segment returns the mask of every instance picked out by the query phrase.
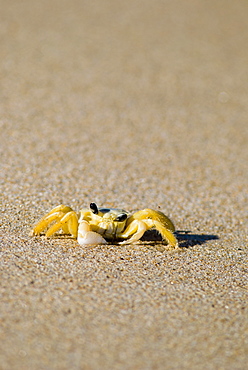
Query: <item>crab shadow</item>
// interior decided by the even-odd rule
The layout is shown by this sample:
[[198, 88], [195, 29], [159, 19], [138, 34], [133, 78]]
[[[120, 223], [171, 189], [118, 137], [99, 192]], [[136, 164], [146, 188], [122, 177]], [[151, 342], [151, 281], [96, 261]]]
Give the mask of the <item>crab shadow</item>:
[[[182, 248], [188, 248], [197, 245], [201, 245], [211, 240], [217, 240], [220, 238], [216, 235], [210, 234], [192, 234], [188, 231], [181, 230], [175, 232], [175, 235], [179, 243], [179, 247]], [[162, 238], [161, 237], [157, 232], [156, 230], [149, 230], [142, 236], [141, 241], [147, 242], [158, 243], [162, 242]]]

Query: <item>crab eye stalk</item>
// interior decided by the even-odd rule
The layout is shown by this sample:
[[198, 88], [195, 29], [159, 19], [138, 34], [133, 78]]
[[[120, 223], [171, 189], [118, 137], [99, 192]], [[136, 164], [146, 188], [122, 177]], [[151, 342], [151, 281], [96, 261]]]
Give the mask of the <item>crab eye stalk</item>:
[[90, 207], [91, 211], [95, 214], [98, 214], [98, 208], [96, 204], [94, 203], [90, 203]]
[[123, 213], [124, 214], [120, 214], [120, 215], [116, 217], [115, 221], [122, 222], [126, 220], [127, 218], [127, 214]]

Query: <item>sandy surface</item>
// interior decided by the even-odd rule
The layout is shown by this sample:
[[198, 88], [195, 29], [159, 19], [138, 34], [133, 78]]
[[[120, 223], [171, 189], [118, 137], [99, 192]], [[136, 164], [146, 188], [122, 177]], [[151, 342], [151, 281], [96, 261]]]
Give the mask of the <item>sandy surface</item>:
[[[247, 369], [248, 357], [247, 173], [248, 153], [247, 143], [248, 111], [248, 3], [244, 0], [189, 1], [135, 0], [84, 1], [76, 0], [14, 0], [1, 3], [0, 46], [1, 207], [0, 352], [0, 369], [88, 369]], [[150, 232], [143, 242], [129, 246], [114, 246], [79, 247], [71, 238], [46, 239], [29, 237], [30, 228], [44, 213], [60, 203], [68, 204], [77, 210], [91, 203], [133, 210], [149, 207], [162, 210], [174, 220], [180, 245], [180, 250], [169, 250]]]

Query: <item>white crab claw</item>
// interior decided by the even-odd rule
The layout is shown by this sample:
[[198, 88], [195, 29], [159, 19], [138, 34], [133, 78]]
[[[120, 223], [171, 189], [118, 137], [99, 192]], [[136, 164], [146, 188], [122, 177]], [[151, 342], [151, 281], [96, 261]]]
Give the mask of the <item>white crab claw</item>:
[[107, 241], [99, 234], [90, 230], [90, 226], [88, 222], [83, 220], [83, 221], [80, 222], [78, 230], [78, 235], [77, 240], [80, 245], [92, 245], [103, 244], [107, 244]]

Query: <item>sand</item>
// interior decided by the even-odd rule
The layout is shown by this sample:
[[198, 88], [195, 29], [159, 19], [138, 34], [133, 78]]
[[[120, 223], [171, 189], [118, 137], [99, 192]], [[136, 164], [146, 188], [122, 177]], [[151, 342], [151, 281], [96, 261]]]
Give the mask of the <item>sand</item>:
[[[38, 369], [246, 369], [248, 361], [247, 168], [248, 159], [247, 128], [248, 5], [246, 1], [217, 0], [213, 2], [189, 1], [136, 0], [130, 1], [30, 0], [14, 1], [1, 3], [0, 94], [1, 209], [0, 350], [0, 370]], [[90, 202], [132, 211], [149, 207], [165, 212], [175, 222], [180, 249], [170, 251], [154, 233], [150, 232], [138, 244], [123, 246], [113, 245], [82, 247], [69, 237], [48, 238], [28, 236], [33, 224], [54, 206], [64, 203], [76, 210], [89, 206]]]

